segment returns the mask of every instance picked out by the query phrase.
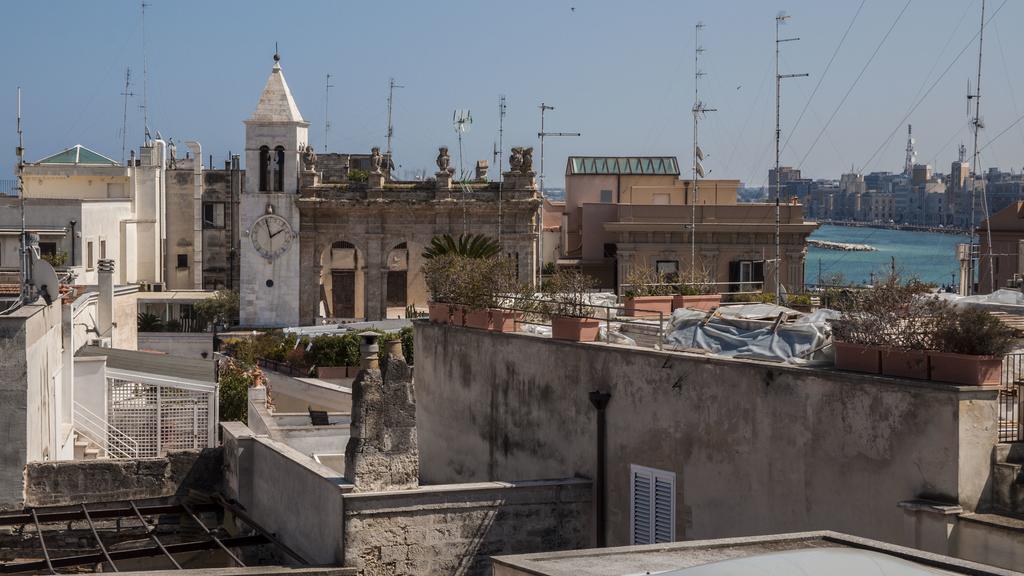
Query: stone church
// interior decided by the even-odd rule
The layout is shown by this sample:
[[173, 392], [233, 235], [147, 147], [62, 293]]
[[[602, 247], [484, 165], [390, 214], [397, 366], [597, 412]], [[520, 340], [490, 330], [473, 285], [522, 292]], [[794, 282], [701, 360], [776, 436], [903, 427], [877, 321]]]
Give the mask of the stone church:
[[[473, 182], [456, 182], [446, 147], [439, 150], [435, 178], [426, 181], [398, 182], [390, 178], [391, 160], [375, 149], [368, 155], [315, 154], [308, 140], [309, 123], [304, 120], [285, 81], [279, 56], [275, 54], [273, 67], [254, 112], [245, 122], [245, 184], [240, 203], [240, 273], [241, 325], [249, 327], [274, 327], [316, 324], [331, 319], [404, 317], [407, 306], [425, 307], [428, 296], [423, 275], [423, 250], [437, 234], [482, 233], [498, 238], [504, 253], [516, 261], [521, 279], [530, 281], [537, 266], [537, 240], [540, 202], [529, 155], [517, 148], [513, 166], [500, 184], [481, 175]], [[349, 177], [357, 158], [367, 166], [366, 178]]]

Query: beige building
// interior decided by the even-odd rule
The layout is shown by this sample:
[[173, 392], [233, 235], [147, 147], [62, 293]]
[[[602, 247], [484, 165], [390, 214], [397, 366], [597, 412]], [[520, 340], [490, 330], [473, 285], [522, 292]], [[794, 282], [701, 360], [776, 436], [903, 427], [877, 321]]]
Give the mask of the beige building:
[[[597, 278], [601, 286], [621, 291], [624, 280], [634, 264], [645, 263], [670, 276], [680, 277], [692, 268], [710, 273], [722, 287], [732, 291], [747, 283], [774, 285], [774, 204], [736, 204], [738, 180], [700, 180], [695, 190], [692, 181], [680, 180], [678, 163], [675, 157], [569, 157], [566, 173], [566, 197], [562, 222], [562, 252], [557, 264], [563, 267], [578, 267]], [[803, 219], [803, 207], [797, 204], [781, 206], [782, 283], [789, 292], [802, 289], [806, 238], [818, 225]], [[691, 253], [695, 253], [695, 262], [691, 263]]]

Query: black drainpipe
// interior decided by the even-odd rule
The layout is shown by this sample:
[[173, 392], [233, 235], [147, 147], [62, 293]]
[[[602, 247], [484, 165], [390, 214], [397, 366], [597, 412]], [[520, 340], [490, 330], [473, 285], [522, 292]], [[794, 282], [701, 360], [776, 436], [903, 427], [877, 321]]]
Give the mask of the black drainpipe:
[[75, 258], [75, 227], [78, 221], [74, 220], [69, 221], [70, 229], [70, 238], [71, 242], [70, 253], [70, 260], [68, 264], [69, 267], [73, 267], [76, 265]]
[[595, 390], [590, 393], [589, 398], [592, 404], [597, 410], [597, 466], [593, 491], [596, 511], [596, 547], [603, 548], [606, 544], [605, 530], [606, 518], [605, 491], [606, 461], [606, 408], [611, 397], [610, 393]]

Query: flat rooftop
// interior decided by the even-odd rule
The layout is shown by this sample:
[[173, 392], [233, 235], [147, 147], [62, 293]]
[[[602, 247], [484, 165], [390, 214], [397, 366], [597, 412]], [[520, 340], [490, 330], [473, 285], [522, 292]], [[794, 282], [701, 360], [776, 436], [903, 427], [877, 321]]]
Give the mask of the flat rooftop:
[[913, 549], [828, 531], [682, 542], [663, 544], [492, 557], [495, 576], [571, 576], [579, 574], [598, 576], [635, 576], [653, 574], [672, 576], [795, 574], [848, 574], [896, 576], [922, 574], [940, 574], [1010, 575], [1015, 572]]

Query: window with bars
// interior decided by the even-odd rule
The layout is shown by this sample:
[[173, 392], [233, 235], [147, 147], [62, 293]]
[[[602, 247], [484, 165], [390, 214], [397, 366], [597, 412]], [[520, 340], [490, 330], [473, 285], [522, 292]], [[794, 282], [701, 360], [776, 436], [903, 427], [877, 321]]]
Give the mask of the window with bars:
[[630, 466], [630, 545], [649, 544], [671, 542], [675, 541], [675, 473], [636, 465]]

